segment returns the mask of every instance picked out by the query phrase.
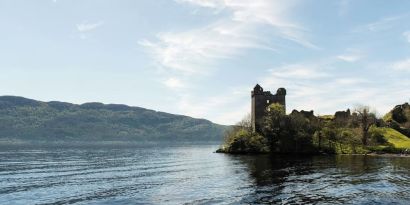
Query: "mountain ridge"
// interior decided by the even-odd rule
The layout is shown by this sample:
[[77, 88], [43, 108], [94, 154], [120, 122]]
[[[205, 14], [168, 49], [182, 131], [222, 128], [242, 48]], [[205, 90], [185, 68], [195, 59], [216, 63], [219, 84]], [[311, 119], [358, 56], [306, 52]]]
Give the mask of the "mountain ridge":
[[122, 104], [105, 104], [97, 102], [91, 102], [80, 104], [56, 101], [44, 102], [18, 96], [0, 96], [0, 141], [13, 141], [17, 140], [26, 141], [132, 141], [194, 141], [221, 141], [223, 133], [229, 126], [215, 124], [209, 120], [194, 118], [183, 115], [177, 115], [134, 106], [130, 106]]

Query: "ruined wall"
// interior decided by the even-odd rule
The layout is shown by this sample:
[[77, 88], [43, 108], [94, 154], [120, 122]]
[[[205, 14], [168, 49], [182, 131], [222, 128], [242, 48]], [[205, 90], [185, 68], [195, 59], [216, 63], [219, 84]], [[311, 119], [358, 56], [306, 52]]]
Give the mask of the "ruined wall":
[[290, 115], [301, 115], [305, 118], [311, 119], [318, 118], [314, 115], [314, 111], [313, 110], [309, 111], [307, 111], [301, 110], [300, 112], [296, 110], [293, 110]]
[[349, 124], [349, 120], [351, 120], [352, 116], [350, 109], [345, 110], [347, 111], [337, 111], [334, 116], [333, 122], [337, 124], [339, 126], [347, 126]]
[[257, 84], [251, 93], [252, 101], [251, 118], [253, 131], [260, 132], [261, 130], [261, 126], [268, 106], [274, 103], [278, 103], [284, 106], [286, 112], [286, 102], [285, 98], [286, 94], [286, 90], [283, 88], [279, 88], [274, 96], [270, 91], [263, 91], [263, 88], [259, 85]]

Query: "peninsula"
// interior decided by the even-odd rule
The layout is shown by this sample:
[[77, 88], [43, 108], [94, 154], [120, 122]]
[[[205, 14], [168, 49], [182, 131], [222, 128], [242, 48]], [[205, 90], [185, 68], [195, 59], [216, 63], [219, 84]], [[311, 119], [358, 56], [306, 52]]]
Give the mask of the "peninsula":
[[333, 154], [359, 154], [382, 153], [398, 153], [405, 154], [410, 153], [410, 105], [406, 103], [402, 105], [398, 105], [391, 111], [382, 118], [378, 118], [374, 112], [367, 106], [359, 106], [351, 110], [342, 111], [338, 111], [333, 115], [315, 116], [313, 111], [302, 111], [293, 110], [290, 114], [286, 114], [286, 88], [279, 88], [275, 95], [269, 91], [265, 91], [258, 83], [251, 93], [252, 103], [251, 114], [247, 116], [234, 126], [226, 133], [224, 143], [217, 152], [246, 154], [247, 153], [301, 153], [318, 154], [322, 153]]

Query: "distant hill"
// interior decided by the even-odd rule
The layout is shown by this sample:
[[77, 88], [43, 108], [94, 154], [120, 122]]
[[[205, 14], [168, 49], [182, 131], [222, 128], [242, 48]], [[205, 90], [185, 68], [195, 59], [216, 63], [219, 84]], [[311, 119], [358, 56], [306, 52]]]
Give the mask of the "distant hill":
[[227, 126], [219, 125], [203, 119], [197, 119], [185, 116], [165, 113], [142, 108], [116, 104], [88, 103], [79, 105], [62, 102], [42, 102], [21, 97], [7, 96], [2, 96], [0, 99], [0, 143], [21, 142], [105, 142], [113, 141], [126, 142], [169, 141], [175, 142], [182, 141], [220, 141]]
[[410, 105], [407, 103], [403, 103], [405, 104], [395, 106], [391, 111], [384, 116], [384, 120], [389, 124], [389, 126], [407, 136], [408, 137], [410, 137]]

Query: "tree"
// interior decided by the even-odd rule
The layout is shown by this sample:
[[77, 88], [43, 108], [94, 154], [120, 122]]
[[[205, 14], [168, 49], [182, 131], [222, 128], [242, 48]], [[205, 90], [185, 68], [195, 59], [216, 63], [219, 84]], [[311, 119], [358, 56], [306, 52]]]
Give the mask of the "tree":
[[375, 112], [371, 112], [369, 106], [359, 106], [357, 107], [356, 107], [354, 112], [356, 115], [356, 117], [357, 121], [361, 128], [362, 132], [362, 143], [363, 145], [367, 145], [368, 143], [368, 133], [371, 126], [376, 123], [377, 120]]
[[271, 104], [266, 111], [266, 116], [264, 120], [263, 127], [262, 131], [264, 136], [266, 136], [270, 144], [272, 152], [292, 153], [305, 152], [312, 152], [312, 141], [313, 135], [318, 128], [319, 121], [316, 117], [312, 116], [307, 116], [302, 112], [293, 111], [291, 115], [286, 115], [285, 111], [283, 106], [279, 104]]
[[274, 150], [278, 151], [281, 146], [281, 136], [285, 135], [286, 127], [288, 120], [286, 115], [284, 106], [280, 104], [276, 103], [273, 103], [267, 108], [266, 113], [263, 124], [262, 130], [263, 134], [268, 140], [272, 151]]
[[266, 153], [270, 151], [265, 138], [257, 133], [252, 133], [247, 131], [243, 129], [240, 129], [230, 135], [227, 142], [228, 142], [225, 147], [226, 151], [230, 153]]
[[[352, 129], [344, 128], [340, 128], [338, 129], [337, 130], [336, 141], [339, 145], [340, 154], [341, 153], [357, 153], [357, 148], [361, 143], [359, 138], [355, 136], [359, 136], [360, 135], [355, 135], [354, 131], [356, 130]], [[350, 151], [348, 150], [344, 150], [344, 147], [347, 148], [346, 145], [350, 145]], [[344, 145], [346, 146], [341, 146]]]
[[238, 126], [248, 131], [248, 132], [252, 132], [252, 129], [251, 114], [249, 113], [243, 117], [242, 120], [237, 123], [236, 126]]
[[263, 136], [259, 134], [252, 131], [251, 118], [250, 114], [247, 114], [243, 119], [225, 133], [225, 143], [219, 151], [223, 152], [234, 153], [266, 153], [270, 151], [269, 146], [267, 139]]
[[327, 143], [326, 149], [333, 150], [335, 149], [334, 146], [336, 139], [336, 134], [337, 136], [336, 129], [337, 128], [330, 126], [325, 126], [327, 127], [323, 127], [320, 132], [321, 132], [323, 140], [324, 139], [326, 139]]
[[312, 115], [306, 115], [306, 112], [302, 111], [300, 112], [294, 111], [288, 116], [289, 120], [289, 124], [287, 127], [292, 137], [287, 137], [292, 139], [294, 145], [293, 152], [313, 152], [313, 136], [316, 131], [319, 130], [319, 125], [320, 123], [318, 118], [314, 116], [312, 111]]
[[225, 145], [227, 145], [231, 143], [232, 137], [236, 135], [239, 131], [243, 130], [249, 133], [253, 132], [252, 131], [251, 116], [249, 112], [247, 115], [246, 115], [238, 122], [231, 128], [226, 130], [224, 134], [224, 137]]

